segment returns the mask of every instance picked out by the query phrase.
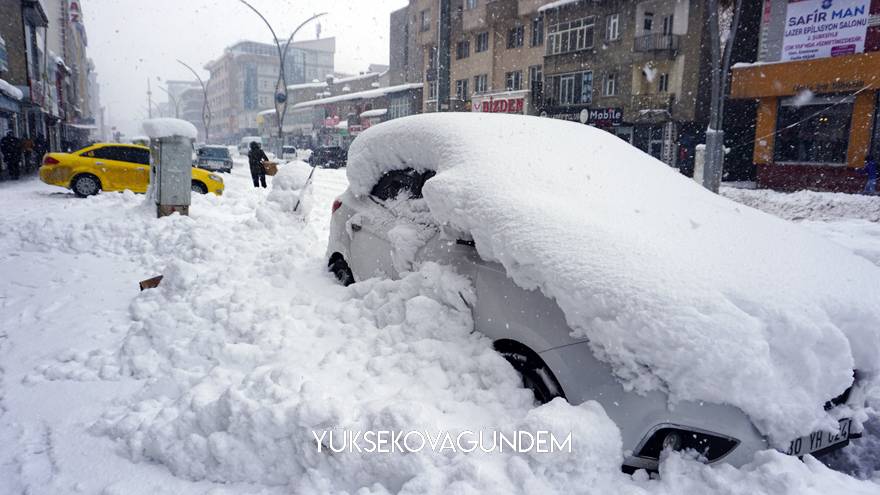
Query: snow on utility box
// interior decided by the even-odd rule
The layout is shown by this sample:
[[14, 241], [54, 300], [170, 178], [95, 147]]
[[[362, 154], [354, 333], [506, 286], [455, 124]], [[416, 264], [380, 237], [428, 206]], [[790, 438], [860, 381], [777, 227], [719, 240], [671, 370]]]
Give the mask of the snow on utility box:
[[197, 135], [196, 129], [191, 123], [175, 119], [153, 119], [143, 122], [144, 130], [151, 140], [151, 193], [156, 200], [158, 217], [162, 217], [176, 212], [187, 216], [191, 202], [192, 174], [192, 157], [193, 143]]

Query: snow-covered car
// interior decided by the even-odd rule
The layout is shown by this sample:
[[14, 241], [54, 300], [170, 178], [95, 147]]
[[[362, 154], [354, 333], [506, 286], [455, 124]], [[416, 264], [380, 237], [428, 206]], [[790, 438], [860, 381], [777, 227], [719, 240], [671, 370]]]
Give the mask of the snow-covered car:
[[757, 450], [774, 448], [792, 455], [819, 454], [842, 447], [862, 432], [866, 388], [875, 382], [880, 362], [880, 271], [869, 262], [797, 226], [706, 191], [671, 168], [604, 131], [575, 123], [520, 116], [453, 114], [428, 114], [394, 120], [369, 129], [352, 144], [348, 169], [349, 189], [334, 202], [327, 256], [328, 267], [345, 285], [375, 277], [398, 277], [428, 261], [449, 265], [472, 281], [477, 298], [469, 301], [475, 326], [514, 367], [540, 403], [560, 396], [575, 404], [597, 400], [622, 431], [625, 469], [657, 469], [662, 450], [694, 449], [709, 463], [723, 461], [738, 466], [749, 462]]
[[233, 167], [233, 160], [228, 148], [225, 146], [206, 145], [197, 149], [195, 166], [207, 170], [230, 173]]
[[282, 160], [293, 160], [297, 159], [297, 150], [295, 146], [283, 146], [282, 151]]

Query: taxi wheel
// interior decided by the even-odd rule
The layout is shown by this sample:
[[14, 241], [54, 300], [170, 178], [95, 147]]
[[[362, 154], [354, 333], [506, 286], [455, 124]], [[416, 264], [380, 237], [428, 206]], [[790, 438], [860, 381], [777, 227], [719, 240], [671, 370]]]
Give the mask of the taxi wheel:
[[99, 179], [93, 175], [89, 174], [81, 174], [74, 178], [70, 187], [77, 196], [82, 198], [98, 194], [101, 189], [101, 184]]
[[199, 194], [203, 194], [203, 195], [208, 193], [208, 190], [206, 186], [202, 183], [197, 181], [193, 181], [192, 184], [191, 188], [192, 192], [194, 192]]

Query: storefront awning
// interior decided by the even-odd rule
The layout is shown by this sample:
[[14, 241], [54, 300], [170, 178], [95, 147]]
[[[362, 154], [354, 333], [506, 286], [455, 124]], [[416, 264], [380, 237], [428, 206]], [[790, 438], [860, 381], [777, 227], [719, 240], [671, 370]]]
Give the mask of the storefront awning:
[[880, 52], [800, 61], [772, 63], [738, 64], [733, 67], [731, 85], [731, 99], [753, 99], [767, 97], [795, 95], [806, 89], [818, 94], [855, 92], [866, 88], [871, 90], [880, 89]]

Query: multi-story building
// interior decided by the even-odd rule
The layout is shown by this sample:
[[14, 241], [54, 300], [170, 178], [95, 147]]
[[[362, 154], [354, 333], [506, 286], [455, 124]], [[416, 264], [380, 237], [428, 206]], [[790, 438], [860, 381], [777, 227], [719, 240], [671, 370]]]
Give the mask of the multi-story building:
[[[233, 143], [243, 136], [258, 134], [258, 112], [272, 106], [279, 78], [279, 63], [276, 45], [249, 41], [243, 41], [229, 47], [220, 58], [209, 63], [205, 67], [211, 74], [208, 93], [212, 113], [210, 134], [213, 141]], [[326, 75], [334, 73], [335, 38], [327, 38], [293, 43], [286, 58], [284, 67], [287, 83], [294, 84], [324, 79]]]
[[763, 5], [757, 63], [742, 65], [733, 69], [731, 93], [732, 98], [757, 101], [756, 124], [750, 140], [754, 142], [753, 160], [757, 169], [758, 186], [783, 190], [810, 189], [855, 192], [861, 191], [865, 178], [855, 170], [863, 166], [867, 154], [880, 155], [880, 0], [802, 0], [798, 2], [783, 0], [764, 0]]
[[[289, 85], [289, 103], [284, 123], [284, 134], [289, 142], [301, 147], [312, 147], [332, 141], [347, 144], [346, 140], [335, 140], [341, 129], [340, 121], [348, 122], [349, 114], [359, 115], [361, 111], [385, 109], [390, 110], [366, 122], [367, 126], [383, 119], [415, 113], [420, 110], [421, 94], [413, 84], [397, 85], [389, 92], [390, 73], [387, 66], [371, 65], [370, 70], [379, 69], [383, 72], [369, 71], [360, 75], [337, 78], [328, 77], [325, 81]], [[262, 139], [273, 149], [277, 146], [277, 130], [278, 124], [274, 107], [260, 112], [258, 117]], [[352, 137], [358, 134], [359, 123], [353, 123], [352, 133], [348, 133], [347, 129], [341, 133]], [[339, 115], [340, 101], [349, 105], [343, 114]], [[329, 103], [312, 103], [323, 102], [329, 99]]]
[[188, 85], [175, 97], [177, 105], [175, 109], [180, 119], [188, 121], [194, 125], [198, 131], [198, 138], [199, 142], [207, 142], [209, 136], [205, 135], [204, 93], [203, 89], [197, 81], [194, 85]]
[[[700, 83], [708, 79], [710, 59], [705, 1], [697, 0], [450, 0], [450, 109], [455, 110], [530, 114], [569, 120], [604, 128], [669, 164], [686, 169], [692, 168], [695, 145], [703, 141], [708, 120], [709, 84]], [[425, 84], [424, 111], [436, 111], [439, 32], [435, 0], [411, 0], [409, 6], [392, 14], [392, 41], [400, 45], [391, 52], [392, 77], [407, 81], [419, 76]], [[742, 25], [757, 24], [758, 7], [744, 4]], [[736, 50], [737, 62], [749, 58], [748, 50]], [[755, 30], [741, 29], [741, 37], [756, 37]]]

